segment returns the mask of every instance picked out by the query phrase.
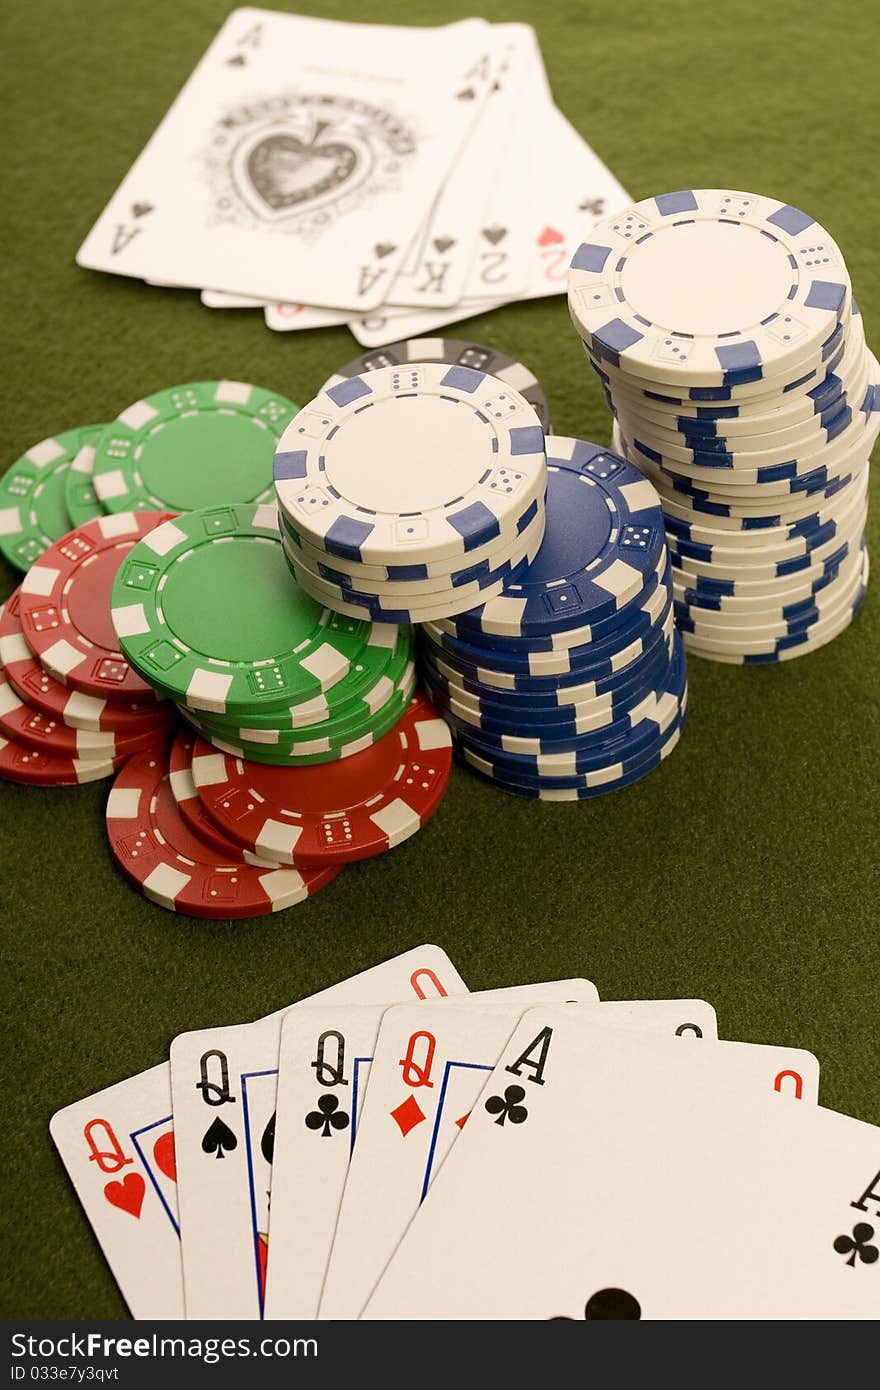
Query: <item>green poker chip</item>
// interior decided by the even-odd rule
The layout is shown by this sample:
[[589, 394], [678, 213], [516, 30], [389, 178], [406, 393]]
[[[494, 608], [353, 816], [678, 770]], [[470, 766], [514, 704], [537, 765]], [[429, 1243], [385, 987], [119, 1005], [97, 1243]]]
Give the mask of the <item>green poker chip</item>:
[[339, 739], [350, 737], [353, 730], [368, 726], [386, 700], [390, 698], [414, 661], [414, 634], [411, 626], [401, 626], [397, 631], [396, 644], [387, 651], [387, 661], [378, 671], [372, 662], [368, 666], [356, 660], [347, 675], [329, 690], [310, 700], [277, 709], [255, 710], [246, 717], [197, 711], [199, 717], [218, 735], [234, 743], [282, 737], [290, 746], [319, 737]]
[[412, 700], [415, 685], [413, 681], [406, 684], [371, 723], [358, 736], [326, 746], [320, 744], [311, 751], [287, 750], [281, 746], [256, 743], [242, 739], [232, 740], [214, 733], [203, 717], [184, 711], [185, 718], [210, 742], [221, 751], [248, 761], [284, 766], [302, 766], [319, 764], [340, 760], [360, 752], [389, 733], [403, 717]]
[[106, 429], [106, 424], [82, 430], [83, 442], [64, 475], [64, 499], [71, 530], [103, 515], [105, 511], [94, 492], [93, 475], [96, 445]]
[[[411, 659], [393, 682], [385, 677], [376, 684], [376, 699], [370, 708], [362, 701], [355, 702], [355, 710], [347, 717], [329, 721], [293, 732], [260, 728], [245, 724], [235, 727], [222, 723], [214, 716], [200, 712], [195, 717], [200, 731], [211, 740], [217, 739], [246, 750], [246, 756], [250, 757], [252, 749], [263, 749], [269, 757], [277, 755], [286, 760], [321, 759], [318, 755], [333, 756], [340, 750], [369, 739], [377, 727], [388, 728], [400, 717], [415, 690], [415, 666]], [[183, 714], [193, 714], [185, 709]]]
[[399, 638], [396, 626], [342, 617], [310, 597], [291, 578], [283, 554], [274, 505], [242, 504], [202, 509], [167, 521], [152, 531], [128, 553], [117, 574], [111, 596], [111, 615], [121, 648], [131, 664], [155, 689], [194, 710], [246, 716], [259, 709], [278, 709], [325, 693], [347, 677], [355, 663], [362, 667], [366, 685], [380, 674]]
[[130, 405], [107, 427], [96, 448], [93, 476], [95, 493], [103, 509], [112, 513], [145, 509], [184, 512], [215, 505], [265, 501], [273, 496], [273, 459], [277, 441], [300, 407], [267, 389], [236, 381], [191, 382], [155, 393]]
[[64, 432], [34, 445], [12, 464], [0, 480], [0, 550], [9, 563], [25, 572], [55, 542], [71, 529], [65, 498], [66, 476], [73, 460], [81, 448], [100, 427], [87, 426]]

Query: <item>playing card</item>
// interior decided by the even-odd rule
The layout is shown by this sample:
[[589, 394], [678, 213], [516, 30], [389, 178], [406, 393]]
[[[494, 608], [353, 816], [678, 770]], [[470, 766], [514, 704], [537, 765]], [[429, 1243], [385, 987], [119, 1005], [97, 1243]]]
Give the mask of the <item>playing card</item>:
[[[281, 1025], [285, 1009], [252, 1024], [201, 1030], [182, 1034], [172, 1044], [170, 1058], [186, 1315], [190, 1318], [260, 1318], [262, 1310], [267, 1246], [269, 1193], [274, 1142], [277, 1073]], [[338, 984], [303, 1002], [387, 1003], [408, 998], [436, 998], [468, 992], [445, 953], [435, 946], [423, 946]]]
[[[505, 991], [507, 1001], [480, 1008], [472, 994], [462, 1007], [453, 1002], [441, 1008], [400, 1006], [384, 1014], [371, 1073], [370, 1088], [347, 1178], [320, 1306], [321, 1319], [356, 1318], [467, 1119], [521, 1011], [539, 989], [549, 998], [577, 1001], [572, 981], [530, 987], [517, 1002], [517, 990]], [[642, 1012], [642, 1029], [667, 1032], [671, 1023], [665, 1000], [653, 1020], [649, 1007]], [[615, 1027], [623, 1016], [619, 1006], [598, 1004], [594, 992], [582, 1001]]]
[[184, 1316], [176, 1192], [176, 1173], [167, 1064], [161, 1064], [60, 1110], [50, 1119], [50, 1133], [131, 1314], [136, 1319], [178, 1319]]
[[598, 1010], [540, 1008], [523, 1016], [437, 1182], [411, 1225], [363, 1314], [369, 1319], [818, 1318], [877, 1315], [876, 1217], [880, 1217], [877, 1171], [880, 1131], [814, 1106], [819, 1064], [806, 1052], [725, 1042], [702, 1046], [597, 1025]]
[[484, 60], [492, 39], [489, 26], [476, 18], [434, 29], [351, 24], [247, 8], [233, 11], [80, 248], [77, 262], [92, 269], [274, 300], [305, 302], [362, 313], [381, 302], [477, 114], [482, 93], [469, 76]]
[[[426, 308], [455, 305], [463, 296], [467, 277], [474, 258], [479, 228], [486, 225], [485, 209], [491, 206], [492, 188], [511, 141], [522, 90], [538, 50], [534, 31], [527, 25], [507, 24], [491, 26], [492, 53], [484, 75], [489, 97], [436, 198], [427, 221], [420, 230], [386, 296], [388, 303]], [[524, 204], [528, 175], [523, 147], [511, 160], [519, 175], [520, 201]]]
[[[266, 1275], [265, 1318], [316, 1318], [322, 1288], [379, 1026], [385, 1008], [329, 1003], [322, 1006], [306, 1006], [288, 1011], [282, 1025], [279, 1055], [274, 1156], [272, 1165], [269, 1255]], [[523, 1006], [549, 996], [590, 1001], [599, 997], [591, 982], [580, 979], [481, 992], [457, 999], [457, 1006], [477, 1009], [518, 999]]]
[[480, 282], [469, 281], [463, 301], [446, 311], [403, 311], [386, 306], [350, 321], [350, 329], [363, 347], [377, 347], [395, 340], [424, 336], [441, 327], [480, 314], [514, 298], [525, 299], [565, 293], [569, 263], [576, 248], [599, 219], [629, 203], [629, 196], [615, 177], [554, 104], [539, 55], [530, 78], [529, 133], [532, 168], [527, 209], [527, 272], [525, 288], [513, 294], [497, 279], [487, 295], [491, 262], [486, 260]]
[[265, 300], [208, 289], [202, 289], [200, 296], [202, 304], [206, 307], [220, 309], [259, 308], [265, 308]]
[[276, 331], [298, 331], [315, 328], [346, 324], [348, 317], [344, 311], [325, 309], [313, 306], [280, 302], [271, 302], [264, 307], [264, 316], [267, 326]]

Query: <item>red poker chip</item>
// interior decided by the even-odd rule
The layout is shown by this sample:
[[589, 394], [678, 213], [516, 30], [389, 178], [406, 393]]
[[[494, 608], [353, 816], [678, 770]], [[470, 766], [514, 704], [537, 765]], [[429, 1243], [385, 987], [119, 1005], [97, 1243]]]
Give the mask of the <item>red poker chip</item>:
[[70, 786], [111, 777], [124, 759], [99, 759], [79, 760], [63, 756], [56, 756], [40, 750], [29, 743], [0, 734], [0, 779], [24, 785], [41, 786]]
[[214, 848], [195, 834], [180, 816], [169, 781], [167, 755], [146, 752], [129, 759], [117, 778], [109, 795], [106, 816], [110, 847], [122, 871], [149, 899], [170, 910], [201, 918], [238, 919], [275, 912], [303, 901], [335, 877], [336, 867], [299, 871], [291, 868], [255, 867]]
[[437, 809], [448, 785], [453, 760], [450, 730], [423, 695], [417, 693], [400, 722], [378, 742], [357, 755], [332, 763], [291, 767], [247, 762], [219, 752], [201, 738], [196, 739], [191, 771], [201, 799], [213, 821], [236, 842], [265, 857], [302, 865], [352, 862], [389, 850], [416, 832]]
[[117, 570], [134, 545], [173, 514], [165, 512], [129, 512], [99, 517], [76, 529], [51, 546], [24, 576], [19, 592], [19, 619], [26, 642], [46, 671], [63, 685], [99, 698], [139, 697], [144, 700], [156, 700], [156, 693], [132, 667], [120, 651], [110, 614], [110, 596]]
[[115, 702], [86, 695], [63, 686], [43, 670], [26, 643], [18, 617], [20, 590], [16, 590], [0, 610], [0, 659], [8, 681], [20, 698], [50, 716], [70, 727], [96, 732], [138, 733], [150, 731], [154, 733], [170, 728], [172, 717], [171, 704], [138, 699]]
[[135, 753], [151, 745], [159, 735], [149, 726], [139, 733], [121, 734], [74, 729], [22, 700], [6, 678], [0, 665], [0, 734], [27, 745], [30, 749], [70, 760], [112, 760]]
[[192, 832], [220, 853], [231, 856], [234, 861], [243, 855], [245, 862], [265, 867], [279, 867], [279, 861], [266, 860], [245, 850], [214, 824], [202, 803], [192, 777], [192, 756], [196, 736], [192, 731], [181, 729], [176, 735], [169, 751], [169, 781], [180, 816]]

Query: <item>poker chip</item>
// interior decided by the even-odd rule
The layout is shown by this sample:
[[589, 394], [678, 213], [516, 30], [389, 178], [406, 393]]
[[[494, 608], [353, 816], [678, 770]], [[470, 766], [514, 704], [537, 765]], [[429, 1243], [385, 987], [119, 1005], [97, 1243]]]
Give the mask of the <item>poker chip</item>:
[[826, 634], [858, 610], [864, 585], [859, 568], [866, 516], [870, 452], [880, 430], [880, 365], [867, 348], [862, 316], [852, 297], [843, 257], [824, 229], [796, 209], [761, 196], [720, 190], [684, 191], [647, 200], [600, 224], [574, 257], [569, 282], [570, 312], [615, 418], [611, 445], [652, 481], [663, 510], [673, 571], [674, 611], [689, 650], [705, 657], [735, 654], [748, 659], [814, 650], [813, 629]]
[[546, 396], [539, 382], [527, 367], [497, 349], [464, 340], [449, 338], [420, 338], [394, 343], [363, 354], [342, 366], [323, 384], [322, 393], [352, 377], [387, 367], [397, 367], [414, 363], [442, 363], [452, 367], [464, 367], [492, 376], [516, 390], [533, 408], [545, 433], [550, 433], [550, 413]]
[[423, 624], [418, 647], [423, 684], [470, 766], [502, 784], [521, 781], [534, 793], [554, 790], [554, 777], [576, 778], [575, 791], [582, 791], [580, 763], [594, 790], [622, 785], [658, 765], [660, 740], [675, 720], [681, 723], [686, 692], [686, 667], [681, 638], [675, 635], [673, 572], [667, 551], [662, 510], [654, 487], [620, 456], [588, 442], [551, 436], [546, 440], [548, 473], [545, 535], [537, 555], [522, 577], [508, 579], [498, 597], [459, 615]]
[[413, 835], [435, 812], [445, 792], [451, 772], [452, 750], [450, 732], [423, 696], [417, 695], [396, 727], [372, 747], [344, 761], [319, 767], [282, 768], [249, 762], [216, 752], [208, 743], [197, 741], [192, 760], [192, 775], [208, 814], [225, 833], [252, 852], [289, 863], [330, 865], [355, 861], [389, 850]]
[[[456, 576], [450, 585], [440, 590], [416, 591], [415, 585], [385, 588], [381, 593], [358, 589], [322, 576], [303, 563], [302, 552], [294, 550], [287, 538], [283, 541], [285, 557], [298, 584], [317, 600], [342, 613], [368, 615], [373, 621], [399, 624], [420, 622], [465, 611], [486, 596], [496, 596], [507, 585], [525, 572], [540, 549], [544, 531], [542, 515], [540, 527], [532, 531], [527, 541], [520, 541], [513, 553], [491, 570], [475, 567]], [[345, 577], [337, 574], [336, 581]]]
[[766, 197], [730, 190], [685, 190], [646, 199], [599, 223], [573, 256], [569, 281], [569, 303], [574, 326], [592, 353], [634, 377], [695, 387], [732, 387], [801, 368], [836, 330], [851, 303], [850, 283], [842, 255], [828, 232], [801, 210]]
[[128, 406], [103, 432], [96, 446], [92, 472], [93, 489], [103, 509], [112, 513], [145, 510], [185, 512], [216, 505], [268, 501], [272, 495], [272, 461], [277, 442], [299, 408], [281, 395], [246, 383], [226, 380], [188, 383], [158, 392]]
[[126, 735], [149, 731], [154, 733], [170, 726], [171, 708], [157, 703], [151, 698], [115, 701], [89, 696], [60, 684], [42, 668], [25, 640], [18, 617], [20, 593], [17, 589], [0, 610], [0, 664], [10, 685], [23, 700], [54, 720], [70, 727], [96, 733], [107, 732]]
[[72, 528], [78, 527], [104, 514], [104, 509], [94, 492], [93, 477], [96, 444], [106, 429], [106, 424], [83, 431], [83, 442], [72, 460], [64, 476], [64, 500], [68, 518], [68, 525]]
[[[340, 760], [361, 752], [389, 732], [403, 716], [414, 693], [416, 681], [414, 665], [411, 661], [397, 683], [381, 682], [382, 690], [377, 692], [377, 705], [366, 719], [357, 717], [346, 723], [319, 725], [295, 735], [275, 730], [243, 727], [233, 730], [214, 723], [209, 716], [182, 711], [188, 723], [219, 749], [249, 760], [300, 766]], [[388, 699], [381, 700], [390, 687]]]
[[507, 585], [503, 595], [459, 616], [455, 625], [458, 634], [529, 636], [591, 625], [618, 612], [639, 594], [656, 567], [665, 543], [662, 511], [654, 486], [620, 456], [583, 441], [552, 436], [548, 440], [548, 489], [547, 524], [543, 545], [521, 584]]
[[483, 372], [440, 363], [384, 368], [344, 380], [321, 392], [288, 427], [279, 444], [274, 470], [279, 509], [313, 547], [355, 562], [383, 565], [422, 564], [480, 551], [543, 499], [546, 482], [544, 434], [535, 411], [517, 391]]
[[663, 621], [670, 604], [668, 577], [666, 582], [655, 588], [648, 599], [639, 606], [635, 614], [605, 636], [548, 652], [489, 650], [458, 638], [431, 624], [422, 625], [424, 637], [436, 650], [447, 651], [478, 672], [487, 668], [493, 671], [536, 676], [561, 674], [575, 671], [582, 665], [588, 667], [607, 658], [616, 669], [625, 665], [649, 640], [657, 625]]
[[[234, 740], [243, 738], [258, 742], [289, 742], [292, 747], [301, 740], [310, 741], [320, 738], [336, 739], [348, 737], [358, 730], [365, 731], [406, 679], [412, 668], [414, 644], [413, 628], [377, 626], [371, 634], [369, 665], [356, 659], [346, 675], [328, 690], [309, 699], [275, 709], [252, 708], [244, 715], [231, 715], [192, 710], [183, 704], [178, 705], [182, 713]], [[373, 649], [384, 644], [385, 658], [374, 659]]]
[[140, 540], [166, 520], [164, 513], [122, 513], [115, 516], [103, 516], [74, 530], [52, 545], [26, 574], [19, 592], [19, 620], [26, 642], [47, 672], [64, 685], [97, 697], [155, 699], [153, 689], [133, 670], [120, 652], [110, 618], [110, 596], [117, 570]]
[[292, 581], [284, 559], [274, 506], [241, 505], [198, 510], [158, 527], [128, 556], [113, 585], [112, 618], [123, 652], [145, 680], [193, 710], [247, 716], [252, 709], [278, 709], [319, 696], [347, 677], [356, 662], [365, 672], [380, 673], [398, 636], [394, 627], [347, 620], [319, 604]]
[[24, 744], [32, 751], [77, 762], [99, 759], [107, 762], [138, 751], [154, 742], [157, 734], [148, 727], [145, 731], [124, 735], [71, 728], [21, 699], [9, 682], [0, 665], [0, 735]]
[[116, 779], [107, 802], [106, 823], [111, 850], [123, 873], [152, 901], [169, 910], [200, 918], [238, 919], [276, 912], [300, 903], [327, 884], [339, 872], [335, 865], [301, 870], [248, 864], [240, 851], [237, 857], [203, 839], [183, 820], [172, 792], [166, 758], [147, 751], [129, 760]]
[[69, 786], [100, 780], [112, 776], [121, 761], [108, 758], [79, 759], [61, 754], [56, 755], [39, 749], [31, 742], [0, 734], [0, 780], [32, 786]]
[[478, 560], [469, 556], [463, 562], [440, 562], [447, 567], [441, 572], [426, 572], [428, 567], [402, 566], [391, 570], [387, 567], [370, 566], [371, 574], [367, 574], [365, 566], [356, 566], [304, 544], [293, 533], [287, 522], [282, 517], [282, 536], [287, 554], [318, 581], [364, 596], [364, 601], [389, 606], [391, 602], [407, 607], [436, 604], [439, 598], [452, 590], [462, 594], [475, 593], [509, 573], [514, 566], [533, 556], [540, 544], [544, 534], [544, 517], [534, 504], [529, 517], [518, 531], [517, 536], [504, 546], [502, 560], [497, 560], [497, 554]]
[[653, 757], [665, 736], [681, 722], [687, 698], [686, 683], [683, 678], [683, 646], [680, 638], [677, 645], [680, 658], [672, 663], [678, 670], [666, 689], [648, 695], [630, 717], [607, 729], [597, 730], [578, 741], [568, 740], [553, 742], [522, 741], [527, 747], [482, 735], [463, 735], [460, 747], [486, 759], [500, 776], [517, 781], [537, 781], [547, 787], [597, 786], [625, 775]]
[[42, 440], [10, 465], [0, 481], [0, 551], [11, 565], [24, 572], [56, 541], [67, 533], [71, 525], [66, 504], [66, 477], [72, 462], [83, 446], [92, 440], [101, 427], [85, 426]]
[[183, 728], [177, 732], [168, 752], [168, 782], [181, 818], [197, 838], [225, 857], [228, 862], [236, 863], [240, 857], [247, 863], [257, 867], [280, 868], [278, 861], [265, 860], [249, 853], [223, 833], [208, 815], [201, 801], [192, 776], [192, 756], [196, 735]]
[[589, 800], [612, 791], [620, 791], [642, 780], [661, 765], [678, 744], [686, 719], [686, 708], [680, 719], [660, 743], [656, 751], [618, 777], [609, 776], [588, 784], [584, 781], [573, 787], [552, 786], [538, 779], [533, 780], [508, 776], [485, 760], [465, 749], [463, 755], [465, 762], [485, 776], [491, 777], [493, 785], [512, 795], [551, 802], [561, 802]]

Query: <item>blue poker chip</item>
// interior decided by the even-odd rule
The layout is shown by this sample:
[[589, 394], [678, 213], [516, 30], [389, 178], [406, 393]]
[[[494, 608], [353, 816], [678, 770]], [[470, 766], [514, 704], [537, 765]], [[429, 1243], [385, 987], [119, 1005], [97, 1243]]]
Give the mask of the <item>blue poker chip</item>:
[[681, 636], [677, 633], [672, 648], [672, 657], [659, 674], [643, 686], [641, 699], [606, 726], [587, 731], [577, 739], [541, 736], [537, 739], [500, 733], [484, 728], [465, 728], [459, 720], [453, 725], [464, 743], [501, 766], [519, 774], [545, 778], [568, 777], [613, 766], [643, 753], [654, 739], [659, 739], [679, 712], [686, 687], [686, 662]]
[[456, 617], [441, 619], [425, 625], [439, 643], [442, 635], [467, 641], [488, 654], [496, 652], [521, 655], [525, 653], [546, 654], [569, 650], [575, 646], [583, 646], [589, 641], [598, 641], [623, 630], [629, 623], [637, 623], [642, 612], [652, 604], [660, 585], [669, 581], [669, 558], [667, 552], [662, 551], [653, 575], [648, 580], [643, 590], [614, 614], [583, 629], [573, 628], [562, 630], [546, 636], [515, 636], [481, 633], [478, 640], [473, 633], [459, 634], [456, 627]]
[[591, 788], [598, 791], [606, 787], [618, 785], [622, 779], [639, 772], [641, 768], [655, 766], [660, 752], [669, 737], [673, 737], [683, 721], [682, 711], [678, 709], [662, 734], [658, 733], [656, 725], [651, 726], [649, 735], [644, 735], [640, 748], [635, 748], [631, 756], [599, 763], [595, 766], [567, 774], [543, 775], [522, 771], [507, 761], [486, 756], [486, 752], [465, 739], [457, 738], [457, 742], [468, 763], [494, 780], [522, 787], [540, 787], [546, 790], [570, 790]]
[[676, 746], [687, 719], [686, 705], [653, 750], [632, 761], [621, 775], [584, 774], [581, 778], [559, 779], [552, 780], [519, 775], [492, 763], [459, 744], [459, 748], [465, 762], [471, 767], [491, 779], [493, 785], [511, 794], [529, 798], [556, 801], [586, 800], [628, 787], [641, 780], [660, 765]]
[[547, 635], [577, 627], [587, 627], [617, 613], [643, 591], [660, 558], [665, 540], [662, 510], [654, 486], [626, 460], [592, 443], [552, 435], [547, 441], [548, 477], [545, 538], [524, 580], [505, 585], [502, 595], [457, 616], [454, 624], [460, 637], [471, 640], [494, 634], [515, 637]]
[[555, 674], [588, 672], [595, 666], [627, 652], [637, 643], [648, 646], [656, 629], [663, 625], [672, 599], [671, 570], [669, 565], [669, 572], [656, 596], [656, 602], [619, 630], [601, 641], [588, 643], [550, 653], [547, 666], [535, 658], [546, 655], [528, 652], [501, 651], [468, 643], [444, 633], [425, 633], [425, 637], [434, 649], [445, 652], [450, 663], [461, 667], [463, 671], [474, 672], [481, 670], [508, 674], [541, 677], [551, 670]]
[[[423, 650], [436, 662], [440, 661], [455, 671], [461, 678], [497, 692], [522, 692], [531, 695], [536, 693], [564, 692], [569, 688], [622, 674], [627, 668], [620, 665], [618, 652], [587, 658], [567, 670], [546, 674], [518, 671], [497, 671], [484, 664], [480, 666], [463, 660], [459, 654], [437, 646], [424, 633], [421, 640]], [[634, 659], [649, 656], [664, 640], [663, 624], [668, 616], [668, 607], [660, 623], [648, 633], [640, 651], [634, 654]]]
[[[645, 711], [657, 708], [649, 689], [622, 711], [618, 709], [607, 715], [596, 716], [593, 727], [561, 732], [556, 725], [514, 733], [503, 727], [487, 727], [486, 721], [477, 729], [442, 702], [436, 705], [462, 744], [501, 767], [527, 776], [572, 776], [614, 765], [623, 757], [635, 757], [648, 749], [652, 741], [659, 736], [660, 721], [645, 716]], [[664, 707], [663, 730], [676, 711], [668, 701]], [[520, 761], [520, 756], [530, 759], [544, 759], [540, 766]]]
[[423, 652], [420, 667], [422, 679], [431, 692], [446, 702], [454, 701], [463, 712], [463, 721], [473, 728], [485, 727], [500, 733], [535, 735], [542, 738], [564, 737], [584, 731], [584, 721], [600, 714], [609, 714], [608, 723], [631, 709], [662, 676], [669, 664], [674, 640], [670, 638], [659, 644], [653, 653], [640, 659], [620, 675], [571, 688], [572, 699], [566, 701], [553, 694], [506, 692], [480, 686], [469, 680], [445, 676]]

